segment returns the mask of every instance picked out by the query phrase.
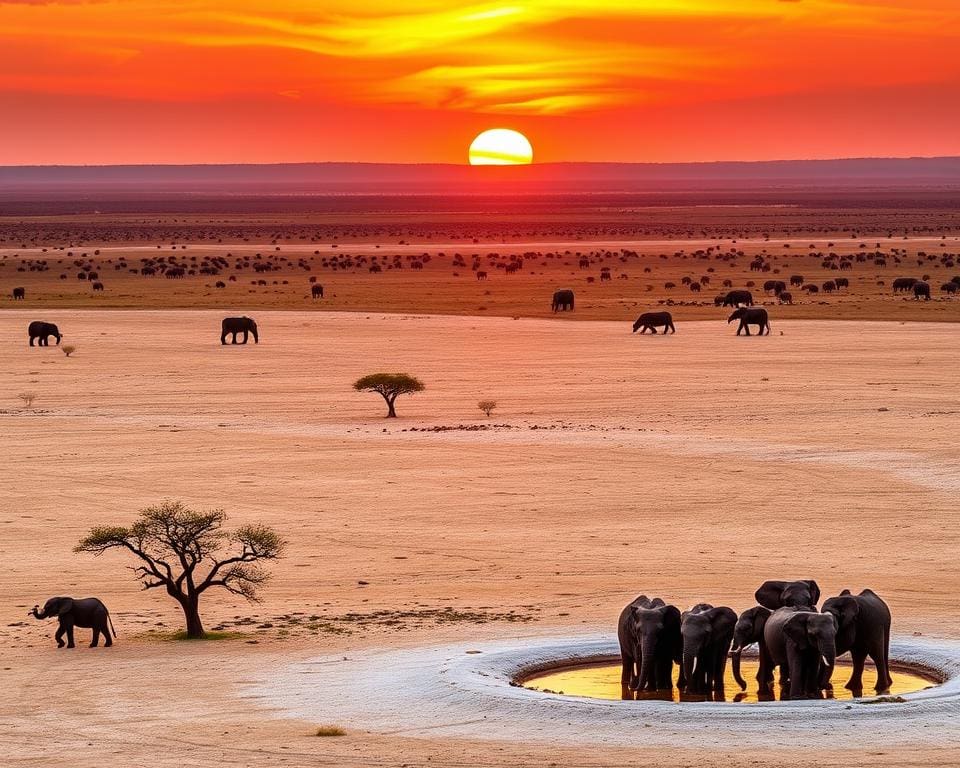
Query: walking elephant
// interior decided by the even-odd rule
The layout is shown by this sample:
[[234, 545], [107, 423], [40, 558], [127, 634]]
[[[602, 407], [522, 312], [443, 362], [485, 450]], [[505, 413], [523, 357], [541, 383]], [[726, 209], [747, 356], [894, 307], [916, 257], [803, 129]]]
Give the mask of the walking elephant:
[[652, 312], [641, 314], [633, 325], [633, 332], [635, 333], [639, 330], [642, 335], [649, 329], [653, 334], [657, 334], [656, 327], [662, 327], [664, 335], [669, 331], [675, 334], [676, 330], [670, 312]]
[[727, 293], [724, 298], [722, 304], [723, 307], [732, 306], [732, 307], [747, 306], [753, 306], [754, 302], [751, 292], [746, 290], [734, 290]]
[[[889, 672], [889, 648], [891, 616], [888, 606], [876, 593], [867, 588], [858, 595], [853, 595], [845, 588], [839, 596], [826, 599], [820, 612], [832, 615], [837, 623], [836, 649], [837, 655], [850, 652], [853, 663], [853, 673], [845, 687], [857, 693], [863, 691], [862, 677], [866, 656], [870, 657], [876, 666], [877, 676], [875, 690], [879, 693], [889, 690], [892, 682]], [[822, 687], [830, 689], [831, 669], [823, 671]]]
[[[773, 678], [773, 667], [764, 640], [764, 629], [767, 621], [773, 612], [768, 608], [758, 605], [743, 612], [738, 619], [734, 628], [733, 640], [730, 654], [732, 661], [732, 671], [735, 680], [743, 691], [748, 687], [741, 674], [741, 658], [743, 650], [754, 643], [758, 643], [759, 653], [759, 668], [756, 676], [759, 694], [770, 695]], [[787, 678], [782, 671], [782, 680]]]
[[[621, 682], [624, 696], [628, 697], [629, 691], [644, 691], [667, 690], [673, 688], [672, 671], [674, 663], [680, 664], [682, 660], [681, 617], [678, 609], [659, 598], [650, 599], [645, 595], [641, 595], [623, 609], [618, 620], [618, 637], [620, 645], [622, 664]], [[683, 687], [685, 682], [681, 668], [679, 687]]]
[[558, 290], [553, 295], [552, 303], [551, 307], [553, 312], [562, 311], [574, 311], [574, 292], [571, 290]]
[[807, 607], [815, 610], [821, 594], [817, 581], [811, 580], [783, 581], [777, 580], [767, 580], [755, 591], [755, 598], [759, 604], [771, 610], [775, 610], [781, 607]]
[[725, 607], [714, 607], [708, 604], [700, 604], [682, 614], [681, 620], [682, 654], [682, 668], [686, 683], [686, 692], [695, 694], [722, 693], [724, 686], [724, 672], [738, 617], [732, 609]]
[[785, 607], [776, 610], [766, 622], [764, 629], [764, 641], [773, 664], [787, 667], [789, 678], [789, 699], [820, 698], [822, 677], [825, 669], [832, 669], [835, 663], [837, 625], [832, 615], [823, 614], [807, 608]]
[[33, 321], [28, 325], [29, 346], [33, 347], [35, 339], [38, 346], [49, 346], [49, 337], [53, 336], [56, 340], [56, 344], [59, 345], [62, 337], [56, 324], [40, 321]]
[[97, 647], [100, 635], [104, 637], [106, 647], [110, 647], [116, 634], [106, 606], [97, 598], [75, 599], [71, 597], [53, 597], [46, 601], [42, 610], [35, 605], [29, 614], [40, 620], [57, 616], [59, 624], [55, 637], [58, 647], [64, 648], [63, 638], [65, 634], [67, 639], [66, 648], [74, 648], [74, 627], [92, 628], [93, 632], [90, 647]]
[[224, 318], [222, 322], [221, 344], [225, 345], [227, 336], [232, 334], [232, 344], [238, 344], [237, 335], [243, 332], [242, 344], [247, 344], [249, 334], [253, 335], [255, 343], [259, 343], [257, 323], [252, 319], [244, 316], [245, 317], [232, 317]]
[[736, 335], [740, 336], [743, 331], [746, 336], [750, 336], [749, 325], [754, 325], [758, 326], [758, 335], [770, 334], [770, 325], [767, 311], [763, 308], [738, 307], [728, 318], [728, 324], [735, 320], [740, 320]]

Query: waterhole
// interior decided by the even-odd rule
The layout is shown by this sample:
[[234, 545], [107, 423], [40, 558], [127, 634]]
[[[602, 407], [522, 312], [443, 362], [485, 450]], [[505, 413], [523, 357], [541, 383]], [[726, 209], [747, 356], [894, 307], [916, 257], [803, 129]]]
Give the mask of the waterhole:
[[[628, 699], [686, 702], [716, 701], [746, 703], [781, 700], [784, 696], [779, 683], [774, 683], [772, 695], [759, 696], [756, 680], [758, 665], [756, 660], [743, 659], [740, 672], [748, 687], [743, 692], [734, 679], [730, 663], [726, 666], [724, 693], [707, 696], [682, 693], [677, 690], [640, 693], [621, 690], [621, 665], [618, 659], [607, 662], [554, 668], [536, 673], [521, 680], [523, 687], [540, 692], [587, 698], [615, 700]], [[923, 690], [939, 684], [940, 680], [933, 674], [911, 666], [891, 664], [892, 687], [883, 693], [884, 697], [894, 697]], [[852, 666], [837, 662], [832, 679], [833, 691], [824, 691], [823, 698], [846, 699], [877, 696], [874, 690], [876, 675], [874, 667], [868, 665], [863, 673], [863, 691], [852, 691], [844, 687], [851, 676]]]

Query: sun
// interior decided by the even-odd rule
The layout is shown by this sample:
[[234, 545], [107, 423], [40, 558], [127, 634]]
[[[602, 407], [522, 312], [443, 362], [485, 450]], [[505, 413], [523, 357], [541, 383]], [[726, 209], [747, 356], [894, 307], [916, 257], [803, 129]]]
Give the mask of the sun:
[[472, 142], [469, 149], [469, 164], [474, 165], [514, 165], [531, 164], [533, 156], [532, 147], [528, 139], [521, 133], [511, 129], [499, 128], [482, 131]]

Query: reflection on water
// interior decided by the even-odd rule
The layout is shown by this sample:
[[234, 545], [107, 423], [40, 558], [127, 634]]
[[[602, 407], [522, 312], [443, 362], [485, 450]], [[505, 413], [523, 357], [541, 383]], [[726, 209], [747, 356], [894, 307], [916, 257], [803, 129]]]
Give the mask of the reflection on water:
[[[687, 695], [676, 690], [642, 693], [621, 690], [621, 666], [619, 662], [568, 668], [531, 677], [523, 682], [524, 687], [535, 690], [574, 696], [605, 699], [628, 699], [674, 701], [711, 701], [748, 702], [779, 700], [781, 696], [780, 684], [774, 684], [774, 695], [758, 697], [756, 678], [758, 667], [756, 660], [743, 659], [741, 667], [742, 675], [748, 686], [747, 691], [741, 691], [733, 678], [730, 663], [726, 668], [724, 696]], [[863, 677], [864, 691], [852, 692], [844, 687], [851, 676], [852, 667], [838, 662], [832, 679], [833, 691], [824, 691], [825, 698], [850, 699], [858, 695], [874, 696], [875, 670], [872, 666], [866, 666]], [[893, 686], [884, 695], [894, 696], [919, 691], [937, 683], [916, 673], [892, 667]]]

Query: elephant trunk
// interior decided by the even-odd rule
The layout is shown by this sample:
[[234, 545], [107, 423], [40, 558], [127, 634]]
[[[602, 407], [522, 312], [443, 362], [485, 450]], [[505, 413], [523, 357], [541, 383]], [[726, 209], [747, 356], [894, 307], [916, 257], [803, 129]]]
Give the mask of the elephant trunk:
[[697, 656], [699, 650], [697, 642], [689, 638], [684, 638], [683, 646], [682, 661], [688, 691], [697, 692], [697, 687], [694, 677], [698, 665]]
[[39, 611], [39, 606], [36, 604], [28, 615], [32, 615], [35, 619], [44, 619], [45, 615]]
[[734, 679], [743, 692], [747, 689], [747, 685], [741, 674], [741, 663], [742, 647], [738, 647], [731, 650], [730, 656], [732, 661], [732, 671]]
[[656, 644], [653, 636], [645, 635], [641, 641], [641, 663], [639, 673], [638, 686], [638, 690], [642, 691], [651, 688], [655, 688], [655, 684], [651, 685], [653, 683], [654, 657]]

